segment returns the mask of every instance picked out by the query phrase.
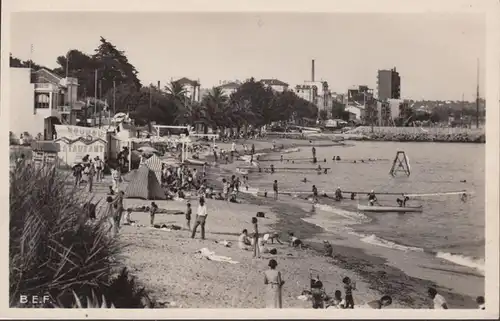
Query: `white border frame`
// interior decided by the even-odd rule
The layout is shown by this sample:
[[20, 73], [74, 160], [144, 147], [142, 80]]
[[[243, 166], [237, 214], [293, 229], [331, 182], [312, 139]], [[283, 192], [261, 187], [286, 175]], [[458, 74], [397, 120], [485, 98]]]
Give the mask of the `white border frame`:
[[[294, 0], [185, 0], [181, 2], [168, 0], [143, 0], [138, 2], [117, 0], [91, 0], [81, 1], [59, 0], [4, 0], [2, 4], [2, 57], [1, 80], [2, 86], [0, 115], [4, 134], [0, 136], [1, 147], [8, 150], [7, 134], [9, 114], [9, 85], [9, 65], [10, 13], [16, 11], [154, 11], [187, 12], [191, 11], [218, 12], [337, 12], [360, 13], [364, 12], [381, 13], [468, 12], [485, 13], [487, 21], [486, 96], [488, 117], [486, 121], [486, 177], [490, 178], [486, 183], [486, 286], [487, 310], [365, 310], [335, 310], [289, 309], [277, 310], [255, 309], [171, 309], [108, 310], [100, 309], [89, 310], [67, 309], [8, 309], [8, 260], [2, 260], [3, 284], [0, 301], [2, 317], [30, 319], [39, 318], [61, 318], [65, 319], [88, 318], [124, 318], [128, 319], [155, 318], [196, 318], [203, 319], [218, 318], [223, 319], [246, 318], [287, 318], [292, 319], [315, 318], [320, 319], [343, 318], [397, 319], [406, 318], [422, 319], [437, 318], [455, 318], [468, 319], [499, 318], [499, 245], [498, 241], [499, 213], [499, 102], [500, 52], [499, 48], [500, 36], [500, 3], [496, 0], [376, 0], [345, 0], [341, 1], [321, 0], [300, 1]], [[1, 222], [2, 235], [8, 236], [8, 182], [8, 171], [9, 153], [1, 157], [2, 177], [3, 218]], [[1, 253], [6, 257], [8, 252], [8, 242], [1, 242]]]

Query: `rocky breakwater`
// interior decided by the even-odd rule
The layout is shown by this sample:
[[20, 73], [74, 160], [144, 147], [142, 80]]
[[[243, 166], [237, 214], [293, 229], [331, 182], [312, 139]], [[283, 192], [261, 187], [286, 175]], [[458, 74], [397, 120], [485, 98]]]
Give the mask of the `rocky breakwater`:
[[431, 128], [409, 127], [376, 127], [372, 128], [367, 126], [362, 126], [348, 132], [348, 134], [356, 134], [361, 136], [356, 137], [354, 136], [349, 139], [356, 140], [390, 141], [413, 142], [444, 142], [475, 143], [485, 143], [485, 129], [453, 128]]

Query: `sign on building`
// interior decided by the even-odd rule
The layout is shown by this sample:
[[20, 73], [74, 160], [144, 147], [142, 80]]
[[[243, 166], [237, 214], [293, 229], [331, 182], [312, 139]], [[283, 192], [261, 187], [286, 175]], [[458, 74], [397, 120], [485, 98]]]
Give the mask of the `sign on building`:
[[83, 158], [88, 154], [91, 160], [98, 156], [102, 160], [104, 160], [106, 151], [106, 141], [100, 138], [89, 140], [81, 137], [76, 139], [72, 140], [66, 137], [65, 137], [55, 140], [60, 146], [59, 158], [66, 164], [71, 166], [76, 162], [82, 161]]
[[66, 125], [55, 125], [55, 129], [57, 133], [57, 136], [61, 138], [64, 137], [72, 139], [83, 137], [89, 139], [99, 139], [106, 140], [106, 131], [98, 128], [78, 126]]

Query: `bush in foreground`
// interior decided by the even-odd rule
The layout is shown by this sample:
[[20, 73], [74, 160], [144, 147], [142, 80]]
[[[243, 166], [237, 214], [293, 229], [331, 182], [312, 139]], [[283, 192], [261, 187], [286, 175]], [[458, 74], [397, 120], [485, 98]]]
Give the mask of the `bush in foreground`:
[[10, 275], [10, 306], [20, 306], [19, 299], [21, 295], [49, 295], [52, 303], [57, 302], [57, 307], [79, 307], [74, 298], [105, 297], [105, 305], [120, 308], [141, 308], [147, 306], [144, 302], [145, 290], [138, 288], [124, 268], [118, 276], [112, 276], [118, 267], [120, 250], [124, 247], [117, 240], [109, 236], [108, 227], [103, 217], [92, 223], [87, 220], [87, 213], [81, 205], [86, 199], [79, 191], [71, 188], [67, 181], [67, 177], [54, 170], [37, 170], [30, 167], [19, 165], [11, 172], [10, 183], [10, 239], [9, 243]]

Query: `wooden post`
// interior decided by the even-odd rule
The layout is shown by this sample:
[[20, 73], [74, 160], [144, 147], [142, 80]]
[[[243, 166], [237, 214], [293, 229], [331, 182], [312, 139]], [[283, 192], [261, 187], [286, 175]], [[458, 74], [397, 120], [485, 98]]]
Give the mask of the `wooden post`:
[[129, 172], [131, 171], [131, 167], [132, 153], [132, 143], [129, 138], [129, 140], [127, 142], [127, 146], [129, 150], [129, 156], [128, 154], [129, 162]]

